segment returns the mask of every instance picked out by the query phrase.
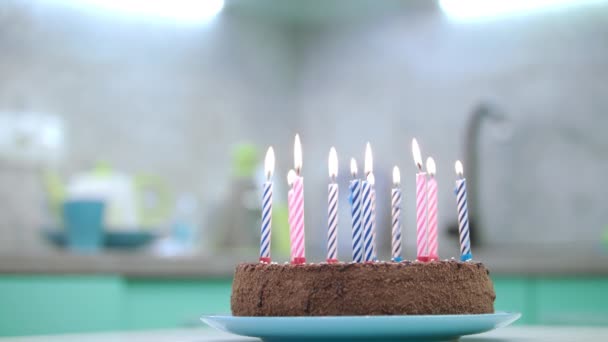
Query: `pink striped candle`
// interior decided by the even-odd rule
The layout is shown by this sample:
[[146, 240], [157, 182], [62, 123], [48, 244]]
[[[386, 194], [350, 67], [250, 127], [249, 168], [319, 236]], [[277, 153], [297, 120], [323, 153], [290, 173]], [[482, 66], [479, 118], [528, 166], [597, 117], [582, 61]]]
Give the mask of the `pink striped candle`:
[[289, 206], [291, 219], [291, 236], [292, 264], [302, 264], [306, 262], [305, 255], [305, 242], [304, 219], [304, 194], [303, 177], [301, 176], [302, 160], [302, 150], [299, 135], [295, 134], [294, 155], [295, 176], [293, 179], [293, 187], [291, 190], [291, 205]]
[[421, 154], [419, 146], [415, 138], [412, 142], [412, 149], [415, 163], [420, 172], [416, 173], [416, 214], [417, 218], [416, 222], [417, 226], [417, 260], [424, 262], [428, 261], [427, 228], [427, 179], [426, 174], [423, 170]]
[[430, 176], [427, 184], [428, 198], [428, 256], [430, 260], [439, 260], [438, 253], [438, 222], [437, 218], [438, 214], [438, 185], [435, 177], [436, 171], [436, 166], [433, 158], [429, 157], [426, 163], [426, 168]]

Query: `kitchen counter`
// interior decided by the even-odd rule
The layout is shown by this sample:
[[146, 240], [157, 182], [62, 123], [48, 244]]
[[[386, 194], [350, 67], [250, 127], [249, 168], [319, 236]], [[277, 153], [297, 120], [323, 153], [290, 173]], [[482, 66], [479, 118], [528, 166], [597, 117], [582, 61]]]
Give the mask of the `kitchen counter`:
[[[158, 342], [188, 341], [197, 342], [210, 341], [217, 342], [222, 341], [231, 342], [260, 341], [259, 339], [243, 337], [219, 332], [206, 328], [188, 329], [157, 331], [102, 333], [27, 337], [0, 338], [0, 342], [75, 342], [79, 341], [98, 342], [116, 342], [135, 341]], [[508, 327], [477, 335], [462, 338], [458, 341], [465, 342], [554, 342], [569, 341], [603, 342], [608, 340], [608, 328], [591, 328], [581, 327], [573, 328], [533, 326], [531, 327]]]
[[[0, 254], [0, 273], [27, 274], [115, 274], [132, 277], [227, 277], [231, 276], [237, 263], [247, 260], [252, 261], [255, 259], [247, 257], [221, 256], [210, 257], [206, 256], [161, 257], [144, 253], [131, 253], [109, 252], [93, 255], [76, 255], [61, 251], [50, 251], [38, 254]], [[544, 248], [538, 246], [527, 249], [512, 249], [501, 246], [496, 248], [487, 247], [474, 252], [475, 259], [484, 262], [494, 275], [608, 275], [608, 252], [596, 249], [572, 246], [562, 248], [558, 247]]]

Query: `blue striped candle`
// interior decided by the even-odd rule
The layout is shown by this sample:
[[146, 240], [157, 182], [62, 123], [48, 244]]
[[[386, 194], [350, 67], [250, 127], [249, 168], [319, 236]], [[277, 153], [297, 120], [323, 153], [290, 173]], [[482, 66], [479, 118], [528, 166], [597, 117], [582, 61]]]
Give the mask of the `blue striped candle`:
[[363, 232], [364, 238], [364, 261], [371, 262], [375, 260], [375, 236], [374, 225], [375, 215], [374, 192], [373, 160], [371, 146], [369, 142], [367, 142], [365, 150], [364, 171], [366, 178], [362, 183], [362, 188], [363, 220], [364, 228]]
[[392, 261], [397, 262], [403, 261], [401, 256], [402, 252], [401, 229], [400, 217], [401, 211], [401, 201], [402, 201], [400, 185], [400, 174], [399, 170], [396, 165], [393, 170], [393, 182], [394, 186], [391, 192], [392, 222]]
[[469, 231], [469, 226], [467, 202], [466, 184], [466, 180], [463, 176], [463, 167], [461, 162], [457, 161], [455, 165], [455, 169], [459, 178], [456, 182], [455, 192], [457, 199], [457, 205], [459, 229], [460, 251], [461, 255], [460, 257], [461, 261], [467, 261], [472, 259]]
[[271, 180], [274, 169], [275, 160], [273, 148], [269, 146], [265, 160], [265, 170], [267, 181], [263, 184], [262, 205], [261, 235], [260, 246], [260, 262], [271, 263], [271, 232], [272, 210], [272, 203], [273, 185]]
[[357, 177], [357, 165], [355, 159], [351, 158], [351, 174], [353, 178], [350, 183], [349, 187], [350, 195], [349, 199], [351, 204], [352, 224], [352, 258], [354, 262], [363, 262], [362, 233], [361, 208], [361, 200], [360, 196], [361, 192], [361, 181], [355, 177]]
[[363, 221], [364, 228], [363, 230], [364, 248], [364, 261], [369, 262], [373, 262], [373, 242], [372, 219], [372, 209], [371, 186], [368, 181], [363, 181], [361, 186], [362, 192]]
[[337, 229], [338, 219], [337, 215], [338, 201], [338, 186], [336, 183], [338, 164], [337, 153], [334, 147], [330, 148], [329, 161], [329, 174], [331, 182], [328, 187], [328, 235], [327, 258], [327, 263], [333, 263], [338, 262], [337, 251]]
[[377, 241], [376, 237], [377, 233], [376, 228], [376, 199], [375, 182], [375, 178], [374, 173], [370, 172], [367, 178], [371, 188], [371, 207], [372, 241], [372, 261], [378, 261], [377, 254]]
[[338, 185], [335, 183], [333, 183], [328, 186], [328, 238], [327, 263], [333, 263], [338, 261], [337, 254], [337, 224], [338, 220], [337, 216], [338, 198]]

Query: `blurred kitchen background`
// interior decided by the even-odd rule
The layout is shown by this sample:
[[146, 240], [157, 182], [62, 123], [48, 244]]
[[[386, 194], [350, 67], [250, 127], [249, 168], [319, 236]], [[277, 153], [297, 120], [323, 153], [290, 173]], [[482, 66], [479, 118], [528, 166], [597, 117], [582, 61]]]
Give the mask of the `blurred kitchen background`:
[[[437, 161], [439, 189], [440, 256], [458, 256], [453, 161], [463, 159], [468, 181], [474, 257], [489, 264], [498, 291], [497, 309], [523, 311], [523, 324], [608, 324], [608, 211], [604, 206], [608, 169], [608, 1], [524, 1], [268, 0], [122, 0], [7, 0], [0, 2], [0, 273], [0, 335], [172, 327], [196, 324], [200, 314], [229, 312], [230, 275], [236, 262], [258, 260], [261, 184], [264, 180], [262, 160], [267, 146], [273, 145], [276, 155], [273, 237], [273, 260], [288, 261], [287, 190], [286, 175], [293, 163], [293, 137], [298, 132], [302, 137], [306, 201], [307, 255], [312, 262], [325, 259], [328, 148], [335, 146], [339, 156], [340, 214], [339, 258], [350, 261], [350, 218], [347, 198], [350, 157], [357, 157], [361, 171], [365, 142], [372, 142], [377, 183], [380, 256], [388, 259], [391, 171], [394, 164], [401, 168], [404, 205], [405, 258], [415, 258], [414, 166], [410, 145], [413, 136], [419, 140], [424, 157], [431, 155]], [[99, 231], [75, 238], [67, 227], [67, 221], [88, 222]], [[32, 315], [48, 314], [50, 319], [32, 322]], [[53, 315], [61, 305], [63, 315]]]

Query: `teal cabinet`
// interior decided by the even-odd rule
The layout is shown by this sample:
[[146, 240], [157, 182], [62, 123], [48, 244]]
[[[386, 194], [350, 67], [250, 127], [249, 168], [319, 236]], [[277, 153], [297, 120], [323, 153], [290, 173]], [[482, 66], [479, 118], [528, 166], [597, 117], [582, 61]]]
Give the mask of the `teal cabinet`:
[[536, 301], [537, 324], [558, 325], [600, 325], [604, 326], [608, 325], [608, 279], [599, 277], [578, 277], [574, 278], [545, 278], [539, 279], [535, 286], [534, 293]]
[[492, 276], [496, 294], [495, 309], [497, 311], [519, 312], [522, 313], [522, 318], [515, 324], [525, 324], [534, 323], [534, 318], [535, 316], [531, 288], [533, 280], [519, 277]]
[[123, 295], [122, 278], [110, 276], [1, 276], [0, 281], [0, 335], [47, 334], [69, 332], [82, 332], [106, 330], [123, 328], [123, 313], [122, 309]]
[[[0, 336], [118, 330], [123, 329], [147, 329], [170, 328], [200, 325], [200, 315], [230, 313], [231, 279], [177, 279], [125, 278], [121, 276], [21, 275], [0, 275]], [[601, 325], [608, 325], [608, 277], [579, 277], [575, 278], [559, 277], [492, 276], [497, 296], [495, 304], [496, 311], [515, 311], [524, 314], [518, 324]]]
[[230, 312], [231, 279], [213, 280], [188, 280], [128, 279], [126, 283], [126, 300], [125, 304], [126, 322], [129, 329], [174, 328], [188, 326], [201, 326], [200, 317], [205, 314], [224, 314]]

